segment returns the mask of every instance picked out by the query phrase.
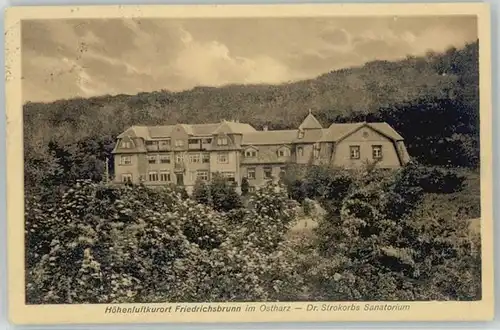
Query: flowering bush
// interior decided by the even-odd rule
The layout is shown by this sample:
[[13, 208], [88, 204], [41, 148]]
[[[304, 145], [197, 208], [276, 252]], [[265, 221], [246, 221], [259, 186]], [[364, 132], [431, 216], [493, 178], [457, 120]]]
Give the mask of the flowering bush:
[[[443, 209], [436, 198], [425, 194], [414, 174], [416, 168], [409, 166], [397, 171], [387, 172], [372, 170], [350, 172], [350, 178], [343, 172], [332, 175], [342, 182], [339, 194], [333, 195], [334, 188], [323, 190], [319, 199], [327, 211], [315, 230], [291, 231], [297, 219], [298, 203], [288, 198], [283, 185], [270, 183], [256, 192], [246, 196], [244, 206], [225, 208], [213, 203], [209, 187], [198, 184], [198, 192], [208, 192], [208, 203], [203, 193], [190, 197], [172, 187], [152, 189], [140, 185], [115, 187], [82, 180], [50, 199], [26, 196], [26, 231], [27, 303], [84, 303], [270, 301], [299, 300], [471, 300], [480, 298], [480, 241], [469, 232], [469, 208], [460, 206]], [[224, 183], [220, 191], [225, 191], [228, 186]], [[441, 195], [452, 199], [454, 194]], [[430, 197], [438, 203], [429, 204]]]
[[294, 274], [293, 267], [283, 258], [285, 247], [284, 237], [294, 217], [292, 206], [282, 193], [269, 188], [253, 197], [252, 205], [243, 216], [243, 221], [234, 224], [225, 212], [217, 212], [210, 207], [185, 198], [170, 188], [150, 189], [142, 186], [128, 187], [109, 187], [86, 181], [79, 181], [65, 193], [57, 205], [40, 204], [29, 198], [26, 207], [26, 236], [29, 243], [27, 258], [28, 271], [27, 282], [27, 299], [29, 303], [90, 303], [176, 301], [217, 301], [278, 299], [278, 293]]

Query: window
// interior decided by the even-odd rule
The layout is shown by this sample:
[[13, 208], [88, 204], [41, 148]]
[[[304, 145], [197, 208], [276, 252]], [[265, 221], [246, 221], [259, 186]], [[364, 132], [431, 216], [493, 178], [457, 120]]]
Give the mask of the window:
[[282, 148], [278, 150], [278, 157], [288, 157], [290, 154], [290, 152], [288, 148]]
[[149, 164], [153, 164], [157, 163], [157, 156], [155, 155], [150, 155], [152, 156], [148, 156], [148, 162]]
[[225, 153], [219, 153], [218, 156], [218, 163], [228, 163], [229, 159], [228, 158], [228, 153], [224, 152]]
[[272, 177], [272, 168], [268, 167], [265, 167], [264, 170], [264, 178], [267, 179], [271, 179]]
[[161, 171], [160, 174], [160, 181], [165, 181], [163, 182], [171, 181], [171, 175], [169, 171]]
[[175, 140], [175, 146], [178, 147], [183, 147], [184, 145], [184, 141], [182, 140]]
[[158, 181], [158, 173], [156, 172], [149, 172], [149, 181]]
[[314, 159], [315, 158], [319, 158], [320, 152], [320, 146], [319, 144], [315, 144], [313, 150]]
[[247, 171], [247, 175], [248, 179], [252, 180], [255, 179], [256, 179], [256, 169], [254, 168], [248, 168]]
[[208, 153], [203, 153], [202, 156], [202, 163], [210, 163], [210, 154]]
[[380, 145], [375, 145], [373, 146], [372, 147], [372, 153], [373, 159], [382, 159], [382, 146]]
[[196, 153], [197, 154], [190, 154], [189, 157], [190, 163], [200, 163], [200, 154]]
[[209, 173], [208, 170], [201, 170], [197, 172], [197, 178], [198, 178], [204, 181], [208, 181], [209, 177]]
[[131, 142], [129, 141], [122, 141], [121, 143], [121, 147], [125, 149], [127, 149], [131, 148]]
[[300, 139], [304, 138], [304, 131], [303, 130], [299, 130], [298, 134], [298, 138]]
[[181, 154], [176, 154], [176, 163], [179, 164], [183, 162], [183, 155]]
[[286, 173], [286, 168], [284, 167], [280, 167], [280, 178], [284, 178], [284, 177]]
[[298, 147], [297, 150], [298, 155], [302, 157], [304, 154], [304, 152], [303, 147]]
[[350, 158], [353, 159], [359, 159], [360, 157], [360, 146], [350, 146]]
[[217, 139], [217, 143], [219, 146], [228, 145], [228, 141], [227, 137], [220, 137]]
[[189, 139], [188, 142], [190, 144], [198, 144], [200, 143], [200, 139]]
[[255, 192], [256, 190], [255, 186], [249, 186], [248, 188], [249, 190], [247, 191], [251, 192]]
[[235, 173], [233, 172], [223, 172], [222, 174], [224, 178], [229, 181], [233, 181], [234, 183], [235, 179]]
[[212, 143], [212, 139], [210, 138], [204, 138], [206, 139], [202, 139], [202, 144], [210, 144]]
[[165, 164], [170, 164], [171, 162], [171, 156], [169, 155], [161, 155], [160, 158], [160, 163]]
[[157, 145], [157, 141], [146, 141], [146, 146], [153, 146]]
[[253, 158], [257, 156], [257, 151], [253, 149], [250, 149], [245, 151], [245, 157]]
[[127, 183], [131, 183], [132, 181], [132, 174], [122, 174], [122, 182]]
[[131, 163], [131, 156], [121, 156], [120, 163], [122, 165], [130, 165]]
[[160, 148], [165, 148], [169, 147], [171, 143], [170, 140], [161, 140], [163, 141], [159, 141], [159, 144]]

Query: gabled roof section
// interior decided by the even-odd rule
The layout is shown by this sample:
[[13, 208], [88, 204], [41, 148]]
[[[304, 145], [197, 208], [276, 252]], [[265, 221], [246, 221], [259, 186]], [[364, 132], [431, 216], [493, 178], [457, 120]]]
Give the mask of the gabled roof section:
[[290, 145], [286, 144], [284, 144], [277, 147], [279, 148], [276, 150], [286, 149], [290, 150], [291, 149]]
[[335, 142], [340, 140], [346, 137], [355, 132], [362, 127], [367, 126], [390, 139], [394, 141], [402, 141], [403, 137], [399, 134], [388, 124], [384, 122], [376, 123], [370, 123], [362, 122], [360, 123], [349, 123], [333, 124], [328, 128], [328, 132], [323, 134], [321, 138], [321, 142]]
[[266, 145], [287, 144], [291, 144], [296, 139], [297, 135], [297, 130], [274, 130], [270, 131], [257, 131], [243, 134], [242, 145]]
[[[148, 127], [149, 135], [148, 137], [154, 139], [165, 138], [169, 138], [175, 126], [173, 125], [168, 125], [166, 126], [152, 126]], [[143, 137], [146, 138], [148, 138], [147, 137]]]
[[405, 139], [387, 123], [385, 122], [381, 122], [379, 123], [367, 123], [367, 125], [371, 127], [375, 130], [384, 135], [396, 141], [401, 141]]
[[330, 133], [329, 129], [311, 129], [309, 130], [304, 130], [304, 136], [301, 138], [298, 137], [298, 135], [294, 141], [296, 143], [311, 143], [322, 142], [324, 137]]
[[365, 125], [365, 123], [347, 123], [333, 124], [326, 130], [321, 138], [321, 142], [334, 142], [339, 140], [349, 135], [354, 132], [358, 129]]
[[[112, 154], [123, 154], [140, 153], [147, 152], [143, 140], [134, 136], [125, 135], [121, 134], [124, 136], [121, 136], [119, 141], [115, 145], [114, 150], [113, 148]], [[123, 148], [123, 142], [129, 142], [131, 143], [130, 148]]]
[[182, 127], [188, 135], [195, 136], [208, 136], [219, 133], [242, 134], [252, 132], [256, 132], [255, 128], [248, 124], [230, 121], [224, 121], [220, 123], [196, 124], [182, 124], [158, 126], [132, 126], [119, 135], [118, 138], [121, 138], [125, 136], [136, 137], [140, 137], [147, 140], [152, 139], [159, 139], [170, 138], [175, 127]]
[[285, 164], [289, 161], [288, 157], [279, 157], [278, 152], [279, 148], [275, 145], [265, 145], [260, 146], [257, 154], [255, 157], [243, 157], [241, 161], [242, 164], [252, 165], [271, 164]]
[[300, 129], [304, 130], [311, 129], [321, 129], [323, 128], [321, 124], [319, 122], [314, 116], [310, 110], [309, 113], [307, 116], [300, 125], [299, 128]]
[[220, 126], [219, 122], [214, 124], [195, 124], [189, 125], [193, 134], [193, 135], [200, 136], [208, 136], [213, 134], [213, 132]]
[[245, 123], [241, 123], [232, 121], [222, 121], [222, 122], [218, 128], [212, 133], [214, 134], [218, 134], [222, 133], [229, 134], [233, 133], [234, 134], [242, 134], [247, 133], [256, 132], [256, 129], [250, 125]]
[[149, 132], [148, 127], [142, 126], [132, 126], [119, 135], [118, 134], [118, 138], [122, 138], [126, 136], [131, 137], [140, 137], [145, 138], [149, 137]]
[[178, 124], [177, 126], [182, 128], [187, 133], [185, 134], [192, 135], [193, 135], [193, 132], [191, 126], [187, 124]]

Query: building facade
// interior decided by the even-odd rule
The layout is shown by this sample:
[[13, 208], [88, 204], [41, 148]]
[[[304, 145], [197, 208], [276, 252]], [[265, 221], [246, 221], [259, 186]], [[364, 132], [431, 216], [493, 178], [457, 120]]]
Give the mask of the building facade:
[[153, 186], [171, 184], [184, 185], [187, 191], [191, 191], [197, 179], [209, 180], [216, 172], [240, 186], [242, 178], [247, 177], [250, 187], [258, 188], [270, 180], [278, 178], [284, 174], [288, 164], [322, 164], [348, 168], [356, 168], [368, 161], [376, 161], [377, 166], [385, 168], [399, 168], [410, 160], [402, 137], [388, 123], [359, 123], [333, 124], [324, 129], [313, 114], [309, 113], [300, 126], [294, 130], [257, 130], [249, 124], [223, 120], [222, 122], [213, 124], [181, 124], [165, 126], [133, 126], [118, 136], [114, 154], [115, 183], [142, 183]]

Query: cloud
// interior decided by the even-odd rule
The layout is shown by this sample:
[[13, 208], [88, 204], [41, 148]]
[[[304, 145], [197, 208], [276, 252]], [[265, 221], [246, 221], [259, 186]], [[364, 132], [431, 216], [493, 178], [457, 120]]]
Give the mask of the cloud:
[[216, 40], [205, 42], [201, 42], [193, 39], [193, 35], [183, 29], [181, 39], [184, 45], [172, 63], [170, 67], [175, 74], [185, 80], [185, 85], [200, 85], [219, 86], [236, 82], [243, 83], [278, 83], [296, 78], [293, 74], [292, 70], [279, 61], [268, 56], [262, 55], [257, 55], [252, 58], [233, 55], [227, 45], [221, 43]]
[[375, 59], [391, 60], [424, 53], [428, 50], [442, 51], [451, 45], [460, 47], [478, 37], [475, 17], [422, 17], [418, 18], [364, 17], [365, 18], [213, 19], [162, 20], [158, 19], [112, 19], [23, 21], [22, 32], [23, 97], [25, 101], [47, 101], [78, 96], [86, 97], [95, 95], [125, 93], [134, 94], [138, 92], [165, 89], [176, 91], [193, 88], [200, 85], [217, 86], [242, 83], [278, 83], [310, 78], [340, 68], [360, 65]]

